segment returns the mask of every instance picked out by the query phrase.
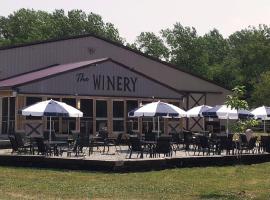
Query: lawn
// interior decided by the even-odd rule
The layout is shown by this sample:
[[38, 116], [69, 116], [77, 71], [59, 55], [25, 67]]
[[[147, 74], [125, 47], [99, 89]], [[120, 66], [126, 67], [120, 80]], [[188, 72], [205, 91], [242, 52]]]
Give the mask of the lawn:
[[270, 199], [270, 163], [243, 166], [221, 167], [193, 168], [174, 169], [159, 171], [132, 173], [109, 173], [77, 171], [65, 171], [46, 169], [0, 167], [0, 199], [98, 199], [194, 199]]

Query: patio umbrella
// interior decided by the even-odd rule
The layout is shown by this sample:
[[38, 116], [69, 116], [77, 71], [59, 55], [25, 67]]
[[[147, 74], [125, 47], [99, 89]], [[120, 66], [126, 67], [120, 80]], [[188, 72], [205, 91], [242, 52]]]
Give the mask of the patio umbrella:
[[260, 107], [259, 107], [255, 109], [251, 112], [254, 116], [255, 119], [259, 119], [264, 120], [264, 132], [266, 132], [265, 125], [265, 120], [270, 120], [270, 107], [262, 106]]
[[[185, 113], [187, 113], [187, 117], [189, 118], [194, 117], [205, 117], [202, 114], [202, 112], [204, 112], [212, 108], [211, 106], [203, 105], [199, 105], [201, 106], [197, 106], [192, 108]], [[203, 127], [205, 130], [205, 122], [203, 123]], [[205, 121], [205, 118], [203, 118], [204, 120]]]
[[186, 112], [180, 108], [171, 104], [163, 102], [157, 101], [159, 102], [153, 102], [145, 105], [141, 107], [129, 112], [128, 115], [130, 117], [157, 117], [158, 119], [158, 137], [159, 135], [159, 117], [173, 117], [177, 118], [186, 117]]
[[225, 105], [219, 105], [203, 112], [202, 113], [203, 116], [206, 117], [217, 118], [222, 119], [226, 119], [227, 121], [227, 127], [226, 131], [228, 135], [228, 127], [229, 119], [230, 119], [249, 118], [254, 116], [252, 113], [247, 110], [243, 109], [238, 109], [240, 110], [233, 109], [229, 106]]
[[46, 116], [50, 118], [50, 126], [49, 143], [51, 140], [51, 117], [82, 117], [83, 115], [83, 113], [79, 110], [63, 102], [59, 102], [51, 99], [52, 100], [43, 101], [29, 106], [21, 110], [22, 115], [27, 116]]

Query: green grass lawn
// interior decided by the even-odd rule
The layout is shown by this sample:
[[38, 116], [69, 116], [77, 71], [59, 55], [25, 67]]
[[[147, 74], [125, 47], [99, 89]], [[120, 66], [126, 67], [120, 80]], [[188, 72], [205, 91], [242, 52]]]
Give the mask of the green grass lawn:
[[136, 173], [111, 173], [72, 171], [65, 171], [45, 169], [0, 167], [0, 199], [97, 199], [192, 199], [270, 199], [270, 163], [253, 165], [225, 167], [188, 168]]

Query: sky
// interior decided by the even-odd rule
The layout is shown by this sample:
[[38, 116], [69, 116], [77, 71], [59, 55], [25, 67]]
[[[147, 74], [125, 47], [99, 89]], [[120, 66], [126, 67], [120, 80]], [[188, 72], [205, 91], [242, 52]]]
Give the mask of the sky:
[[260, 24], [270, 25], [270, 0], [0, 0], [0, 16], [6, 16], [21, 8], [28, 8], [36, 10], [42, 10], [50, 12], [56, 9], [63, 9], [67, 11], [74, 9], [79, 9], [88, 13], [92, 12], [101, 15], [104, 21], [113, 23], [120, 33], [120, 36], [125, 38], [127, 42], [133, 42], [141, 32], [149, 31], [158, 34], [161, 29], [172, 28], [174, 23], [179, 22], [184, 26], [195, 27], [199, 35], [203, 35], [214, 28], [218, 29], [223, 36], [227, 37], [236, 31], [252, 26], [257, 26]]

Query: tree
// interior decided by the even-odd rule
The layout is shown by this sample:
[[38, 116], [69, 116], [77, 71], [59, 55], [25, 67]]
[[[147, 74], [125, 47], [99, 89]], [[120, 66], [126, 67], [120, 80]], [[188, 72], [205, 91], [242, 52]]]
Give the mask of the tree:
[[253, 90], [253, 86], [260, 78], [261, 73], [269, 70], [270, 64], [270, 28], [265, 25], [261, 25], [257, 28], [253, 27], [249, 27], [248, 29], [244, 29], [236, 32], [229, 37], [230, 51], [230, 58], [235, 61], [230, 65], [239, 69], [241, 74], [243, 78], [241, 84], [246, 86], [247, 92], [247, 97], [249, 97]]
[[251, 100], [254, 106], [268, 105], [269, 107], [270, 103], [270, 71], [268, 71], [261, 74], [260, 78], [259, 82], [255, 83], [254, 85], [254, 89], [251, 95]]
[[170, 62], [176, 65], [181, 67], [181, 68], [194, 73], [200, 75], [206, 76], [207, 72], [207, 56], [203, 50], [204, 49], [203, 45], [204, 45], [203, 41], [198, 37], [196, 29], [193, 27], [183, 27], [180, 23], [176, 23], [172, 29], [161, 30], [162, 37], [164, 38], [169, 49], [170, 57]]
[[6, 17], [0, 16], [0, 45], [11, 45], [30, 42], [49, 39], [66, 37], [84, 34], [88, 34], [89, 33], [104, 37], [116, 42], [123, 43], [124, 39], [120, 37], [118, 30], [110, 23], [104, 23], [101, 16], [93, 13], [87, 14], [80, 10], [70, 10], [66, 16], [64, 10], [56, 10], [52, 13], [48, 13], [43, 11], [36, 11], [28, 9], [21, 9]]
[[[230, 108], [238, 110], [243, 109], [248, 109], [248, 103], [247, 101], [243, 99], [245, 95], [245, 86], [236, 86], [236, 87], [232, 89], [232, 94], [227, 96], [227, 98], [225, 102], [226, 105], [232, 107]], [[247, 128], [250, 128], [258, 125], [259, 123], [259, 122], [253, 119], [239, 119], [231, 125], [231, 130], [235, 132], [233, 133], [244, 133]]]
[[225, 103], [228, 107], [229, 106], [233, 109], [239, 110], [240, 109], [248, 109], [248, 105], [247, 101], [242, 99], [243, 98], [246, 91], [245, 90], [245, 86], [236, 86], [236, 87], [232, 89], [232, 94], [227, 96]]
[[136, 39], [134, 44], [135, 48], [151, 56], [164, 60], [168, 60], [169, 56], [168, 48], [165, 45], [162, 39], [158, 36], [157, 36], [152, 32], [142, 32]]

